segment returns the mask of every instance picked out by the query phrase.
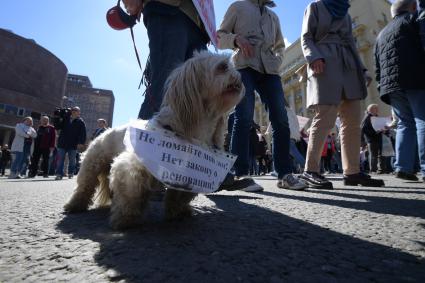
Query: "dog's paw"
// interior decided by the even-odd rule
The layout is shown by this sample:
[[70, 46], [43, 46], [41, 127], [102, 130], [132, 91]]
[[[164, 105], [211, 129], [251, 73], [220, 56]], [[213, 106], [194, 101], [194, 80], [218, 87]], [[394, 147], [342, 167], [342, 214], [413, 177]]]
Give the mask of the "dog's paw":
[[77, 213], [86, 211], [88, 208], [88, 206], [80, 203], [70, 202], [68, 202], [64, 207], [64, 212], [67, 213]]

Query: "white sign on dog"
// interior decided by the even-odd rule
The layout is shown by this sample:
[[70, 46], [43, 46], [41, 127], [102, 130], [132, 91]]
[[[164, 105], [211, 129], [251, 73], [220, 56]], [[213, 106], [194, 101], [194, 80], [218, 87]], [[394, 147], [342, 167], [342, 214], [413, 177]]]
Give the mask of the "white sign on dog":
[[217, 190], [236, 160], [236, 156], [230, 154], [219, 150], [207, 149], [197, 145], [188, 142], [178, 137], [172, 132], [161, 129], [147, 130], [144, 126], [139, 123], [133, 123], [128, 128], [125, 137], [124, 142], [128, 150], [135, 152], [141, 162], [148, 170], [148, 171], [169, 188], [188, 192], [208, 194]]

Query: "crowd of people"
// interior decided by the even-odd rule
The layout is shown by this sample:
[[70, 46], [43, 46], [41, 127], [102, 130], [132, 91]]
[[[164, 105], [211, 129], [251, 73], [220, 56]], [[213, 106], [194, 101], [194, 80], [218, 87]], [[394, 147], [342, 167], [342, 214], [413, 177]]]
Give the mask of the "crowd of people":
[[[348, 13], [350, 5], [348, 0], [318, 0], [307, 6], [304, 16], [301, 39], [303, 53], [307, 63], [305, 69], [307, 81], [307, 107], [315, 112], [305, 145], [306, 134], [290, 130], [291, 110], [286, 106], [280, 76], [285, 46], [278, 17], [272, 10], [277, 4], [270, 0], [244, 0], [231, 3], [218, 30], [218, 49], [233, 49], [233, 62], [240, 73], [245, 87], [245, 96], [229, 118], [226, 149], [238, 156], [231, 174], [227, 176], [221, 188], [230, 190], [259, 191], [263, 189], [249, 175], [273, 171], [279, 188], [302, 189], [308, 187], [332, 189], [332, 183], [323, 176], [324, 171], [342, 171], [345, 185], [383, 186], [384, 182], [365, 173], [375, 170], [377, 148], [375, 141], [365, 137], [366, 142], [362, 144], [364, 133], [361, 112], [361, 101], [367, 97], [367, 88], [372, 80], [371, 72], [366, 69], [358, 53], [352, 31], [352, 20]], [[397, 128], [395, 167], [397, 176], [402, 178], [414, 173], [413, 168], [404, 167], [401, 155], [403, 136], [417, 135], [420, 163], [425, 164], [424, 150], [423, 117], [417, 109], [418, 100], [424, 99], [422, 74], [424, 51], [424, 12], [416, 9], [425, 6], [424, 0], [396, 0], [392, 6], [394, 20], [379, 34], [377, 46], [377, 79], [384, 102], [386, 88], [381, 86], [393, 80], [400, 85], [393, 96], [415, 96], [416, 100], [405, 98], [403, 103], [394, 99], [390, 102], [399, 121]], [[133, 15], [143, 14], [143, 20], [148, 32], [149, 39], [150, 59], [145, 73], [148, 80], [146, 95], [138, 118], [149, 119], [158, 109], [162, 98], [165, 79], [171, 70], [192, 55], [194, 51], [205, 49], [208, 38], [206, 30], [192, 2], [188, 0], [161, 0], [155, 1], [123, 0], [128, 12]], [[262, 137], [265, 133], [253, 123], [255, 93], [259, 94], [269, 114], [271, 142], [266, 146]], [[396, 69], [403, 75], [396, 77], [380, 72], [380, 65], [389, 66], [385, 62], [396, 63], [400, 60], [407, 60], [404, 65], [411, 66], [410, 70]], [[416, 51], [388, 52], [391, 45], [400, 48], [412, 46]], [[361, 159], [362, 154], [369, 157], [371, 164], [367, 167]], [[411, 85], [398, 78], [410, 77], [404, 72], [412, 72], [412, 76], [406, 80], [417, 84]], [[401, 109], [401, 103], [405, 106], [414, 101], [416, 106], [409, 108], [410, 117], [406, 108]], [[340, 126], [337, 133], [331, 134], [338, 116]], [[297, 178], [292, 173], [302, 171], [301, 177]], [[407, 30], [411, 33], [407, 38], [403, 33]], [[400, 58], [394, 58], [394, 54], [403, 54]], [[399, 35], [394, 41], [390, 34]], [[412, 86], [415, 94], [410, 93]], [[179, 41], [173, 40], [178, 35]], [[410, 130], [405, 130], [407, 123]]]
[[[7, 168], [10, 164], [10, 170], [9, 179], [34, 178], [39, 175], [47, 178], [51, 175], [56, 175], [56, 180], [60, 180], [65, 176], [71, 179], [74, 175], [78, 173], [79, 167], [80, 154], [86, 147], [86, 126], [84, 120], [80, 117], [81, 111], [79, 107], [75, 106], [70, 109], [69, 114], [63, 117], [56, 123], [56, 127], [50, 123], [50, 118], [47, 116], [41, 116], [37, 130], [33, 129], [33, 119], [30, 117], [25, 117], [22, 122], [17, 124], [15, 128], [15, 136], [13, 140], [11, 150], [6, 143], [1, 149], [0, 156], [0, 172], [3, 177]], [[107, 130], [107, 123], [105, 119], [97, 119], [98, 127], [92, 135], [90, 140], [93, 140]], [[66, 166], [67, 170], [63, 170]]]
[[[361, 103], [367, 96], [367, 88], [371, 83], [373, 70], [366, 70], [358, 53], [352, 31], [352, 21], [348, 12], [350, 0], [320, 0], [310, 3], [304, 13], [301, 37], [301, 45], [306, 63], [301, 73], [307, 82], [307, 106], [314, 114], [308, 132], [300, 128], [295, 114], [285, 100], [281, 79], [285, 46], [278, 16], [272, 10], [277, 4], [270, 0], [241, 0], [230, 5], [217, 32], [219, 49], [233, 49], [233, 61], [241, 76], [245, 89], [245, 95], [229, 118], [225, 148], [239, 157], [219, 189], [228, 190], [260, 191], [264, 189], [249, 176], [270, 173], [277, 177], [277, 187], [299, 191], [308, 187], [319, 189], [333, 189], [332, 184], [323, 173], [341, 172], [345, 185], [383, 186], [384, 182], [368, 174], [395, 171], [396, 177], [409, 180], [417, 180], [416, 173], [420, 170], [425, 182], [425, 120], [423, 107], [425, 98], [425, 81], [422, 76], [425, 65], [425, 0], [395, 0], [391, 9], [393, 19], [379, 34], [375, 48], [376, 68], [375, 75], [382, 101], [392, 106], [395, 118], [393, 124], [381, 130], [374, 129], [371, 120], [378, 115], [378, 105], [370, 105], [362, 122]], [[210, 38], [192, 0], [123, 0], [128, 13], [140, 17], [141, 13], [148, 33], [150, 54], [144, 74], [146, 85], [145, 98], [139, 113], [139, 119], [150, 119], [158, 111], [162, 101], [166, 79], [173, 69], [192, 56], [195, 51], [206, 50]], [[16, 136], [11, 149], [13, 158], [10, 178], [18, 178], [29, 164], [31, 178], [36, 175], [40, 156], [44, 160], [57, 150], [56, 179], [63, 179], [65, 155], [69, 160], [68, 175], [71, 179], [75, 172], [76, 153], [85, 149], [86, 129], [78, 107], [73, 107], [71, 115], [60, 132], [56, 146], [52, 141], [54, 131], [44, 116], [37, 132], [32, 127], [32, 119], [28, 117], [16, 127]], [[266, 130], [253, 123], [256, 92], [269, 113], [270, 125]], [[106, 121], [99, 120], [99, 129], [92, 135], [93, 139], [106, 129]], [[1, 169], [9, 159], [6, 145], [1, 160]], [[43, 161], [41, 170], [45, 176], [48, 165]], [[32, 145], [36, 148], [29, 163], [30, 150]], [[385, 158], [392, 149], [393, 160]]]

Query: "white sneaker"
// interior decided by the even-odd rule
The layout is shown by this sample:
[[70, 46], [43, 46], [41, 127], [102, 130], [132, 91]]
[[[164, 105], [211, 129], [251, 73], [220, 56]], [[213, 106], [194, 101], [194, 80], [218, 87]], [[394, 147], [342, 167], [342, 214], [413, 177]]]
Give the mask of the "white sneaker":
[[286, 174], [282, 179], [278, 181], [277, 186], [277, 187], [285, 189], [294, 190], [303, 190], [308, 187], [307, 186], [306, 184], [291, 174]]

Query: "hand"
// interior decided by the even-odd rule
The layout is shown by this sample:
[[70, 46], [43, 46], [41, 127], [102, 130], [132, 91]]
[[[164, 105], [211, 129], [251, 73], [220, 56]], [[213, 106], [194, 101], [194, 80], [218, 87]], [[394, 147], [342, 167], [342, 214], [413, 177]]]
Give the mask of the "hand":
[[367, 87], [369, 87], [373, 79], [372, 78], [370, 74], [366, 69], [364, 72], [364, 75], [366, 82]]
[[319, 75], [323, 73], [325, 68], [325, 63], [324, 59], [317, 59], [310, 64], [310, 68], [311, 68], [314, 74], [315, 75]]
[[142, 10], [142, 1], [140, 0], [123, 0], [123, 2], [125, 6], [126, 11], [131, 15], [135, 15], [139, 16]]
[[253, 57], [254, 55], [254, 49], [252, 45], [250, 44], [248, 40], [243, 37], [239, 35], [237, 35], [235, 39], [235, 45], [241, 50], [242, 54], [246, 57]]

